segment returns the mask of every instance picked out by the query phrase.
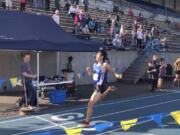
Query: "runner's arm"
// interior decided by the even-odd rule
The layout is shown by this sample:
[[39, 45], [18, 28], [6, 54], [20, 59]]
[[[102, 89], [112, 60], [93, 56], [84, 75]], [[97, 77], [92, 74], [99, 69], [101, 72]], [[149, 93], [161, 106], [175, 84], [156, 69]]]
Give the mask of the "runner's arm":
[[122, 74], [120, 74], [116, 73], [114, 69], [107, 63], [104, 64], [105, 70], [109, 71], [118, 79], [122, 79]]

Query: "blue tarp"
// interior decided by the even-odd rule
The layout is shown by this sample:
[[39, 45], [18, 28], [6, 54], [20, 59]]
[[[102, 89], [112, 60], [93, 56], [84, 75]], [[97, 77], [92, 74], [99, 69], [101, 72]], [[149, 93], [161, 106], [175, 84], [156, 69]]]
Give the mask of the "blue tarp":
[[47, 51], [55, 51], [76, 52], [93, 52], [98, 50], [103, 45], [92, 41], [82, 40], [75, 37], [69, 33], [66, 32], [55, 23], [50, 16], [44, 16], [36, 15], [14, 11], [0, 11], [0, 49], [15, 50], [26, 50]]

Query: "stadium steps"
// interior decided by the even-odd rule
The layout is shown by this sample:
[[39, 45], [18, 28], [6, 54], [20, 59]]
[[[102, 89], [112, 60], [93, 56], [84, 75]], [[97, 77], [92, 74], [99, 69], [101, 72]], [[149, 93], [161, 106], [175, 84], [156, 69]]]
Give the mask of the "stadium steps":
[[147, 65], [148, 59], [145, 54], [142, 54], [140, 55], [134, 60], [123, 74], [123, 80], [122, 78], [121, 82], [129, 83], [133, 83], [136, 84], [141, 78], [144, 74], [145, 74]]

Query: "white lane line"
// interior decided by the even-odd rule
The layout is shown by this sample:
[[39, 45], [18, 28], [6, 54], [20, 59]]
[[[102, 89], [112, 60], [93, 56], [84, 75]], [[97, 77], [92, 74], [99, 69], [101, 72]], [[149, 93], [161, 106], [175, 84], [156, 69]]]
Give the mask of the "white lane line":
[[[164, 102], [162, 102], [158, 103], [145, 106], [134, 108], [129, 109], [125, 110], [112, 113], [110, 113], [102, 115], [92, 117], [92, 119], [96, 119], [99, 118], [113, 115], [122, 113], [129, 112], [136, 110], [147, 108], [148, 108], [161, 105], [174, 102], [179, 101], [180, 101], [180, 99], [175, 99], [177, 100], [172, 100]], [[80, 119], [80, 120], [68, 122], [63, 124], [60, 125], [63, 126], [70, 124], [76, 123], [82, 121], [82, 119]], [[32, 131], [28, 131], [25, 133], [31, 133], [37, 131], [35, 130], [30, 130]], [[23, 132], [17, 134], [13, 134], [13, 135], [17, 135], [26, 134]], [[44, 130], [44, 129], [45, 128], [41, 129]], [[41, 130], [40, 128], [39, 130]]]
[[26, 134], [34, 132], [39, 131], [46, 129], [55, 128], [53, 127], [58, 127], [63, 129], [67, 128], [59, 124], [46, 119], [39, 116], [35, 116], [36, 118], [45, 122], [47, 122], [53, 125], [54, 126], [50, 126], [42, 128], [36, 129], [31, 131], [27, 131], [14, 134], [12, 135], [17, 135]]
[[[98, 107], [112, 105], [112, 104], [127, 103], [133, 101], [143, 100], [146, 99], [153, 98], [161, 96], [165, 96], [173, 94], [176, 94], [174, 93], [168, 93], [166, 94], [162, 94], [150, 96], [145, 97], [141, 97], [133, 99], [127, 100], [122, 100], [114, 102], [113, 101], [109, 103], [108, 101], [108, 103], [100, 104], [93, 106], [96, 108]], [[49, 113], [41, 115], [38, 116], [40, 116], [55, 115], [61, 113], [75, 111], [86, 109], [88, 108], [86, 107], [80, 107], [82, 108], [78, 108], [62, 111], [61, 111], [53, 113]], [[35, 118], [35, 116], [31, 116], [23, 118], [18, 118], [10, 120], [8, 120], [0, 121], [0, 124], [3, 124], [13, 122], [24, 120], [31, 119], [31, 118]]]
[[10, 120], [8, 120], [0, 121], [0, 124], [3, 124], [13, 122], [24, 120], [31, 119], [35, 117], [36, 116], [29, 116], [25, 117], [17, 118]]
[[[38, 129], [33, 130], [33, 132], [42, 131], [43, 130], [50, 129], [55, 127], [57, 126], [50, 126], [46, 127]], [[11, 135], [17, 135], [29, 133], [33, 133], [31, 132], [28, 131], [24, 132], [13, 134]]]

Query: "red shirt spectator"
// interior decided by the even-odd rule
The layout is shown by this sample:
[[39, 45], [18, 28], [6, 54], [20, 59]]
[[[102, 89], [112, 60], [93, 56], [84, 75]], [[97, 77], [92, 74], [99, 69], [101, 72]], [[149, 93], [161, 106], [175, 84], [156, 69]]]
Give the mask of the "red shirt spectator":
[[132, 9], [130, 5], [128, 11], [128, 16], [134, 16], [133, 10]]
[[26, 2], [28, 1], [25, 0], [19, 0], [20, 5], [20, 9], [21, 11], [25, 11], [26, 6]]
[[79, 15], [77, 14], [74, 18], [74, 25], [77, 25], [79, 21]]
[[19, 0], [20, 3], [26, 3], [26, 0]]

